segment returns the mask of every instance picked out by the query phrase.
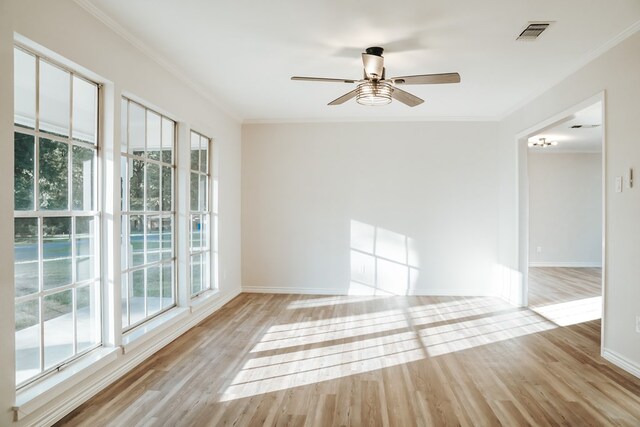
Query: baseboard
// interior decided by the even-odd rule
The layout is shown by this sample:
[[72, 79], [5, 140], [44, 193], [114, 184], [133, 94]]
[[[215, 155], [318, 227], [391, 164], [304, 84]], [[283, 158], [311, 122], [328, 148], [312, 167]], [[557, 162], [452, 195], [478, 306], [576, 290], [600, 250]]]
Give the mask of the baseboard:
[[239, 295], [241, 293], [238, 289], [222, 297], [209, 307], [198, 311], [191, 316], [187, 322], [165, 337], [139, 353], [133, 355], [121, 365], [111, 372], [96, 381], [95, 379], [85, 387], [78, 386], [75, 393], [71, 392], [66, 395], [72, 395], [67, 397], [62, 402], [55, 405], [55, 409], [51, 411], [45, 411], [40, 417], [32, 419], [25, 419], [26, 425], [31, 426], [53, 425], [76, 408], [103, 390], [167, 345], [192, 328], [226, 304]]
[[577, 268], [592, 267], [601, 268], [603, 263], [599, 262], [558, 262], [536, 261], [529, 262], [529, 267], [554, 267]]
[[[344, 289], [339, 289], [307, 287], [285, 287], [263, 286], [242, 286], [242, 292], [247, 293], [287, 294], [314, 295], [348, 295], [348, 291]], [[492, 293], [484, 293], [480, 292], [476, 289], [457, 289], [438, 288], [425, 290], [417, 289], [407, 295], [414, 296], [488, 296], [495, 297], [496, 295]]]
[[327, 288], [318, 288], [296, 287], [284, 287], [262, 286], [242, 286], [242, 293], [256, 293], [279, 294], [291, 294], [314, 295], [344, 295], [348, 294], [344, 290]]
[[640, 365], [637, 364], [629, 360], [615, 352], [607, 349], [603, 349], [602, 353], [602, 357], [618, 367], [639, 378], [640, 378]]

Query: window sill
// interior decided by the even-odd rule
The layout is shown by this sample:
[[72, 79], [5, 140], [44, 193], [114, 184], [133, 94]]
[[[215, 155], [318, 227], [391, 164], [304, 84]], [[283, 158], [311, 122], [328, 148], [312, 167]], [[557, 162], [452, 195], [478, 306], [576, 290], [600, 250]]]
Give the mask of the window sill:
[[14, 420], [18, 421], [42, 407], [81, 382], [88, 377], [100, 371], [113, 362], [118, 359], [119, 347], [100, 347], [66, 366], [63, 370], [53, 373], [47, 378], [42, 380], [31, 386], [19, 391], [16, 395], [16, 402], [12, 409], [14, 413]]
[[192, 313], [196, 313], [210, 306], [211, 303], [216, 299], [220, 297], [220, 292], [216, 289], [210, 289], [200, 294], [192, 299], [190, 307]]
[[173, 328], [178, 325], [188, 317], [190, 313], [190, 309], [186, 307], [176, 307], [137, 327], [123, 336], [121, 346], [125, 354], [132, 352], [135, 349], [148, 342], [159, 335], [166, 336], [166, 331]]

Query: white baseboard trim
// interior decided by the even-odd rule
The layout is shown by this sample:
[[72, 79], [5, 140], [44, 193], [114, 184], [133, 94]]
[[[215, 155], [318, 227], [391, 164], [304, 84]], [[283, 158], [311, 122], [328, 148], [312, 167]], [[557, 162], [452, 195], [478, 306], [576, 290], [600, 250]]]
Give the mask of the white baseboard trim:
[[279, 294], [291, 294], [314, 295], [348, 295], [345, 291], [340, 289], [322, 288], [291, 287], [257, 286], [242, 286], [242, 293], [256, 293]]
[[602, 357], [620, 368], [639, 378], [640, 378], [640, 365], [637, 364], [629, 360], [615, 352], [607, 349], [603, 349], [602, 353]]
[[601, 268], [603, 263], [599, 262], [558, 262], [536, 261], [529, 262], [529, 267], [558, 267], [573, 268], [590, 267], [594, 267]]
[[[242, 286], [242, 292], [247, 293], [287, 294], [312, 295], [348, 295], [348, 291], [344, 289], [318, 288], [304, 287], [285, 287], [263, 286]], [[458, 289], [436, 288], [424, 290], [420, 289], [414, 290], [408, 295], [413, 296], [489, 296], [494, 297], [498, 295], [491, 293], [484, 293], [480, 292], [476, 289]], [[356, 294], [359, 296], [362, 294]]]
[[224, 295], [205, 309], [199, 310], [189, 317], [187, 322], [177, 328], [169, 334], [143, 350], [139, 352], [121, 356], [129, 359], [97, 380], [95, 375], [85, 388], [80, 385], [70, 392], [66, 394], [64, 400], [56, 404], [52, 411], [46, 411], [37, 418], [24, 420], [27, 426], [33, 426], [52, 425], [61, 419], [79, 406], [126, 374], [148, 358], [173, 341], [239, 295], [241, 291], [237, 290]]

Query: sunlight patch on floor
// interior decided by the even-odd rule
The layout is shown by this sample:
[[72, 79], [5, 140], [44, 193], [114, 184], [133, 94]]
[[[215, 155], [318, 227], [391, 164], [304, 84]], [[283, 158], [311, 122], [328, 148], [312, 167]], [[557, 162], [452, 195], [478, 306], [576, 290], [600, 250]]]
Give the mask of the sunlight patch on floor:
[[527, 309], [514, 312], [502, 314], [425, 329], [419, 333], [430, 356], [437, 356], [507, 340], [556, 328], [554, 324]]
[[315, 321], [312, 326], [306, 322], [289, 325], [289, 329], [283, 331], [280, 324], [274, 332], [272, 327], [263, 336], [260, 343], [254, 347], [253, 352], [274, 350], [303, 345], [309, 345], [323, 342], [330, 340], [344, 339], [367, 335], [393, 331], [432, 324], [436, 324], [466, 317], [490, 315], [505, 310], [512, 310], [514, 308], [491, 298], [471, 299], [463, 304], [452, 305], [448, 303], [437, 304], [358, 315], [324, 321]]
[[[256, 359], [252, 364], [248, 362], [237, 375], [221, 397], [219, 401], [227, 401], [319, 382], [371, 371], [407, 363], [425, 358], [425, 350], [413, 331], [374, 339], [358, 341], [349, 345], [336, 345], [308, 351], [299, 351], [276, 356]], [[260, 366], [254, 369], [249, 366]]]
[[568, 326], [602, 318], [602, 297], [599, 296], [543, 306], [532, 307], [531, 309], [548, 319], [559, 326]]
[[337, 296], [309, 299], [305, 299], [297, 301], [294, 301], [288, 304], [287, 309], [296, 309], [311, 308], [327, 306], [333, 306], [341, 304], [348, 304], [361, 302], [365, 302], [384, 299], [390, 297], [386, 295], [382, 295], [380, 296]]
[[[298, 322], [281, 324], [272, 326], [268, 329], [267, 333], [297, 330], [335, 324], [342, 324], [355, 321], [363, 320], [380, 319], [387, 316], [391, 316], [404, 315], [405, 312], [422, 312], [426, 313], [430, 312], [435, 314], [445, 312], [461, 310], [466, 310], [478, 306], [486, 305], [490, 303], [497, 304], [501, 304], [500, 300], [493, 298], [471, 297], [463, 300], [459, 299], [404, 308], [391, 308], [384, 310], [353, 315], [338, 317], [327, 319], [309, 320]], [[351, 299], [351, 295], [338, 298]], [[360, 297], [356, 297], [358, 302]]]
[[[554, 329], [557, 325], [528, 309], [516, 308], [496, 298], [472, 297], [444, 302], [327, 319], [312, 320], [282, 325], [274, 325], [249, 352], [249, 358], [221, 394], [220, 401], [228, 401], [373, 371], [389, 367], [477, 347]], [[344, 301], [340, 296], [335, 302], [341, 305]]]

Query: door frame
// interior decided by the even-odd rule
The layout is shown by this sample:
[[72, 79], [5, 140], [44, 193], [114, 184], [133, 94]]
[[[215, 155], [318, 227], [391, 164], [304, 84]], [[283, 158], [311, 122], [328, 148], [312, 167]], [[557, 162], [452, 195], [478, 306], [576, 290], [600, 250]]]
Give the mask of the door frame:
[[597, 94], [565, 110], [558, 113], [519, 133], [515, 137], [516, 146], [517, 180], [518, 226], [518, 268], [522, 276], [522, 291], [519, 305], [528, 307], [528, 275], [529, 253], [529, 194], [528, 161], [527, 157], [528, 149], [528, 138], [555, 126], [569, 119], [576, 113], [599, 102], [601, 103], [602, 127], [602, 175], [601, 179], [602, 191], [601, 207], [602, 211], [602, 264], [601, 273], [602, 295], [601, 344], [602, 350], [604, 342], [604, 326], [606, 315], [606, 242], [606, 209], [607, 193], [606, 188], [606, 94], [604, 90]]

